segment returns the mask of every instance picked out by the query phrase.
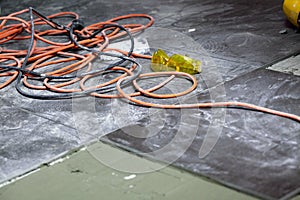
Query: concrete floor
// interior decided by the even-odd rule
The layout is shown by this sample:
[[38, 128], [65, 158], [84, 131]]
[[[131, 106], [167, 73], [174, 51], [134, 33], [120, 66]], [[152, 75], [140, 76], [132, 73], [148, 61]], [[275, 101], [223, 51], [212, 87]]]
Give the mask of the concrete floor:
[[69, 158], [62, 162], [49, 167], [42, 167], [39, 171], [1, 188], [0, 191], [0, 198], [7, 200], [28, 199], [32, 200], [71, 199], [75, 200], [86, 199], [94, 200], [99, 199], [137, 199], [141, 200], [160, 199], [218, 199], [231, 199], [250, 200], [254, 198], [214, 183], [181, 170], [176, 169], [172, 167], [166, 167], [154, 172], [139, 174], [133, 174], [118, 171], [101, 163], [94, 157], [95, 153], [99, 155], [103, 154], [112, 155], [110, 161], [117, 165], [128, 166], [132, 163], [139, 164], [151, 169], [152, 168], [159, 167], [160, 163], [155, 163], [126, 152], [101, 143], [96, 143], [88, 148], [94, 152], [92, 156], [88, 150], [83, 150], [74, 154], [69, 156]]
[[[151, 161], [137, 156], [131, 153], [124, 151], [103, 143], [98, 142], [88, 147], [66, 156], [34, 171], [17, 180], [4, 184], [0, 189], [0, 199], [11, 200], [27, 199], [34, 200], [50, 200], [54, 199], [73, 200], [89, 199], [90, 200], [102, 199], [115, 200], [119, 199], [132, 200], [149, 200], [154, 199], [171, 200], [184, 199], [188, 200], [201, 199], [220, 199], [229, 200], [233, 199], [246, 200], [255, 200], [256, 198], [246, 194], [229, 188], [207, 179], [170, 166], [165, 166], [161, 163]], [[114, 166], [120, 166], [123, 168], [130, 167], [134, 164], [150, 169], [163, 168], [146, 173], [136, 174], [119, 171], [102, 163], [97, 157], [107, 155]], [[293, 200], [300, 200], [300, 195], [291, 199]]]
[[[162, 145], [170, 140], [179, 118], [183, 116], [174, 111], [167, 113], [166, 125], [170, 127], [164, 129], [164, 134], [144, 140], [127, 137], [110, 118], [112, 103], [99, 100], [97, 110], [102, 129], [98, 128], [92, 138], [80, 135], [73, 120], [72, 102], [67, 100], [57, 101], [42, 101], [24, 98], [12, 86], [0, 91], [1, 116], [0, 153], [0, 199], [99, 199], [100, 195], [105, 199], [247, 199], [261, 198], [268, 199], [290, 198], [294, 196], [299, 200], [299, 145], [299, 124], [284, 119], [247, 111], [235, 110], [228, 110], [222, 134], [213, 152], [205, 159], [200, 160], [198, 156], [199, 147], [203, 141], [203, 135], [210, 123], [211, 111], [204, 110], [187, 116], [192, 119], [201, 116], [201, 122], [183, 126], [187, 133], [192, 132], [188, 126], [197, 127], [196, 137], [188, 150], [172, 166], [164, 167], [164, 163], [158, 163], [137, 157], [146, 151], [155, 149], [155, 145]], [[203, 82], [199, 83], [199, 88], [194, 94], [198, 99], [211, 100], [208, 92], [220, 83], [225, 85], [227, 99], [240, 100], [293, 113], [299, 115], [300, 56], [296, 56], [299, 52], [300, 37], [285, 19], [281, 10], [281, 2], [273, 0], [266, 0], [263, 4], [257, 0], [250, 2], [246, 0], [237, 1], [227, 0], [220, 2], [210, 0], [164, 1], [157, 0], [140, 2], [132, 1], [127, 2], [96, 0], [69, 1], [65, 2], [56, 0], [46, 1], [29, 0], [0, 2], [1, 14], [6, 14], [32, 6], [47, 14], [62, 11], [77, 11], [87, 24], [93, 23], [119, 15], [137, 12], [151, 14], [156, 20], [153, 31], [158, 30], [155, 34], [148, 33], [147, 38], [151, 48], [162, 48], [174, 53], [187, 53], [199, 57], [203, 63], [208, 62], [199, 78], [204, 77], [217, 77], [212, 73], [216, 69], [220, 75], [219, 80], [203, 86]], [[128, 129], [130, 133], [141, 118], [147, 119], [148, 110], [134, 107], [132, 115], [124, 117], [131, 119], [134, 125]], [[138, 174], [126, 173], [111, 168], [111, 164], [124, 168], [139, 166], [154, 172]], [[98, 137], [114, 146], [105, 145], [100, 142], [90, 145]], [[50, 161], [67, 157], [63, 162], [55, 164]], [[74, 153], [73, 150], [86, 145], [87, 149]], [[179, 152], [175, 148], [166, 155], [175, 155]], [[286, 29], [288, 34], [280, 34], [281, 29]], [[27, 175], [27, 171], [37, 170], [32, 173]], [[204, 49], [206, 54], [198, 53]], [[121, 147], [129, 152], [116, 148]], [[101, 162], [104, 156], [106, 163]]]

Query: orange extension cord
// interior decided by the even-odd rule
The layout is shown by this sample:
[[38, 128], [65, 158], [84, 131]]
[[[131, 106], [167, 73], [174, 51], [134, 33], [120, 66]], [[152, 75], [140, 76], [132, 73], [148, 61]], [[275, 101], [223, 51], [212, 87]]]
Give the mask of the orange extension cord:
[[[60, 12], [46, 17], [51, 20], [46, 20], [37, 14], [33, 22], [36, 27], [43, 27], [47, 26], [51, 29], [41, 30], [34, 30], [34, 38], [33, 45], [26, 67], [22, 72], [22, 81], [23, 85], [32, 90], [39, 90], [56, 93], [73, 93], [87, 91], [104, 87], [112, 84], [116, 84], [115, 88], [119, 94], [101, 93], [94, 91], [88, 93], [89, 95], [101, 98], [125, 98], [137, 105], [151, 107], [170, 109], [195, 108], [230, 107], [246, 108], [287, 118], [300, 122], [300, 116], [295, 115], [241, 102], [227, 102], [182, 104], [178, 105], [156, 104], [143, 101], [133, 98], [141, 95], [153, 98], [174, 98], [185, 95], [193, 91], [197, 86], [197, 81], [194, 76], [181, 72], [156, 72], [144, 74], [140, 74], [137, 78], [131, 81], [137, 92], [126, 94], [122, 88], [122, 83], [132, 77], [137, 66], [134, 63], [129, 69], [119, 66], [114, 66], [108, 70], [119, 72], [123, 70], [123, 74], [107, 82], [92, 86], [86, 86], [85, 82], [91, 78], [101, 75], [101, 73], [89, 74], [79, 77], [53, 82], [50, 76], [61, 77], [75, 73], [81, 70], [89, 73], [92, 68], [92, 62], [97, 56], [94, 52], [84, 53], [80, 53], [80, 47], [70, 40], [66, 42], [56, 42], [49, 39], [58, 36], [68, 36], [68, 31], [57, 25], [53, 20], [57, 18], [68, 17], [75, 19], [79, 19], [78, 14], [71, 12]], [[78, 44], [88, 47], [97, 47], [99, 52], [115, 52], [120, 53], [126, 56], [129, 53], [119, 49], [109, 49], [108, 45], [111, 40], [126, 36], [126, 32], [117, 27], [112, 27], [104, 28], [106, 25], [117, 24], [125, 19], [133, 18], [137, 19], [141, 18], [145, 18], [150, 21], [146, 24], [120, 24], [131, 33], [136, 33], [146, 29], [152, 25], [154, 20], [151, 16], [144, 14], [130, 14], [128, 15], [120, 16], [103, 22], [99, 22], [82, 28], [82, 30], [74, 30], [77, 34], [83, 36], [84, 39], [78, 40]], [[29, 8], [0, 18], [0, 44], [7, 46], [13, 42], [14, 44], [23, 41], [29, 41], [31, 38], [31, 23], [19, 16], [29, 12]], [[26, 49], [8, 49], [0, 46], [0, 89], [9, 85], [15, 80], [21, 72], [21, 67], [25, 60], [25, 57], [28, 53]], [[155, 94], [153, 92], [165, 86], [168, 82], [172, 81], [175, 77], [184, 77], [188, 79], [192, 82], [192, 86], [185, 91], [175, 94]], [[166, 80], [151, 88], [146, 90], [142, 89], [137, 83], [137, 79], [148, 78], [155, 78], [161, 76], [167, 77]], [[46, 73], [43, 74], [42, 84], [34, 84], [34, 78], [36, 78], [34, 72], [38, 69], [45, 69]], [[132, 53], [129, 58], [140, 58], [151, 59], [151, 56]], [[93, 33], [99, 29], [103, 29], [101, 33], [90, 37]], [[63, 65], [59, 69], [51, 70], [50, 66], [58, 66]], [[70, 23], [64, 27], [71, 27]], [[5, 68], [4, 65], [12, 68]], [[39, 46], [40, 42], [44, 45]]]

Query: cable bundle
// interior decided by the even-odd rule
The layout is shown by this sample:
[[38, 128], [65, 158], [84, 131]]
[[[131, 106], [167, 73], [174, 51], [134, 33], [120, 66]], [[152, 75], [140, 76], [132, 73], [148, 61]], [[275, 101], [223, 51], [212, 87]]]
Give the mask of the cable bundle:
[[[141, 72], [141, 67], [133, 58], [133, 56], [148, 58], [151, 56], [133, 54], [134, 43], [131, 34], [138, 32], [152, 25], [154, 21], [151, 16], [143, 14], [132, 14], [111, 19], [107, 21], [94, 24], [85, 27], [77, 14], [72, 12], [63, 12], [51, 15], [46, 17], [34, 9], [30, 8], [0, 18], [2, 22], [0, 25], [1, 30], [0, 35], [0, 43], [3, 44], [14, 42], [14, 46], [23, 41], [30, 45], [27, 49], [20, 49], [16, 50], [1, 48], [0, 61], [0, 77], [5, 80], [0, 85], [0, 90], [16, 80], [16, 89], [22, 94], [28, 97], [43, 99], [56, 99], [87, 95], [92, 92], [106, 93], [115, 89], [114, 83], [120, 78], [127, 74], [127, 70], [131, 72], [135, 71], [135, 79]], [[81, 82], [81, 87], [65, 89], [63, 87], [74, 85], [82, 80], [86, 80], [89, 77], [98, 74], [108, 73], [115, 70], [119, 71], [122, 70], [124, 75], [100, 86], [87, 90]], [[109, 41], [128, 35], [131, 41], [131, 46], [129, 52], [125, 52], [117, 49], [107, 49]], [[120, 58], [118, 62], [112, 63], [108, 66], [104, 68], [92, 71], [92, 61], [102, 55]], [[149, 19], [149, 23], [145, 25], [139, 24], [130, 24], [120, 25], [116, 22], [127, 18], [145, 18]], [[60, 94], [37, 95], [24, 90], [21, 85], [23, 85], [32, 90], [46, 90], [56, 92]], [[73, 19], [69, 24], [63, 25], [58, 23], [53, 19], [61, 17], [72, 17]], [[29, 22], [17, 16], [28, 12], [31, 18]], [[58, 42], [48, 39], [46, 39], [65, 36], [66, 42]], [[127, 68], [117, 67], [126, 61], [130, 61], [133, 65]], [[52, 65], [62, 65], [57, 69], [50, 71]], [[123, 54], [104, 53], [108, 51], [115, 51]], [[43, 82], [36, 84], [30, 83], [30, 79], [36, 82]], [[41, 25], [45, 30], [37, 30]], [[79, 74], [79, 70], [86, 72]], [[42, 70], [46, 73], [37, 72]], [[7, 23], [11, 21], [15, 23]], [[86, 50], [84, 52], [78, 50]], [[46, 30], [45, 25], [48, 25]]]
[[[29, 8], [6, 16], [0, 17], [1, 22], [0, 27], [0, 44], [5, 47], [0, 48], [0, 90], [15, 81], [15, 87], [19, 93], [30, 98], [43, 99], [59, 99], [85, 96], [90, 95], [102, 98], [126, 98], [137, 105], [161, 108], [200, 108], [223, 107], [236, 107], [245, 108], [268, 113], [292, 119], [300, 122], [299, 116], [249, 104], [240, 102], [227, 102], [205, 103], [185, 104], [177, 105], [155, 104], [139, 100], [133, 97], [141, 95], [154, 98], [172, 98], [188, 94], [197, 87], [197, 81], [194, 76], [186, 73], [173, 71], [142, 74], [141, 65], [135, 58], [142, 58], [151, 59], [151, 56], [133, 53], [134, 45], [134, 41], [132, 35], [146, 29], [152, 25], [154, 20], [151, 16], [144, 14], [132, 14], [121, 16], [102, 22], [100, 22], [87, 26], [80, 20], [78, 14], [71, 12], [63, 12], [54, 14], [49, 16], [45, 16], [33, 8]], [[173, 80], [176, 76], [184, 77], [192, 82], [192, 86], [185, 91], [175, 94], [155, 94], [153, 92]], [[145, 90], [138, 85], [137, 80], [146, 77], [155, 78], [159, 76], [166, 76], [166, 80], [149, 89]], [[108, 45], [112, 40], [129, 37], [131, 44], [128, 51], [117, 49], [108, 48]], [[120, 75], [108, 81], [90, 86], [86, 86], [86, 82], [93, 77], [103, 76], [110, 73]], [[117, 59], [105, 66], [95, 67], [95, 61], [103, 56], [107, 56]], [[132, 23], [130, 24], [119, 24], [122, 20], [131, 18], [138, 20], [141, 18], [149, 19], [147, 24]], [[129, 84], [133, 85], [137, 91], [130, 94], [124, 92], [122, 87]], [[73, 18], [71, 22], [65, 25], [57, 22], [61, 17], [68, 18]], [[8, 46], [24, 46], [24, 42], [28, 49], [9, 49]], [[20, 16], [25, 14], [29, 14], [30, 21], [23, 20]]]

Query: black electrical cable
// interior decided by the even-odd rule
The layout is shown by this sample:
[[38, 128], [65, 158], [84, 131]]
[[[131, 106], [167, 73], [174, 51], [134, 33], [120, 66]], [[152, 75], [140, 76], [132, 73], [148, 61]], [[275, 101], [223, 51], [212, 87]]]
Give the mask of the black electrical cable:
[[[29, 9], [31, 8], [32, 12], [38, 16], [42, 19], [49, 25], [54, 28], [61, 30], [68, 30], [68, 27], [65, 26], [58, 23], [44, 15], [35, 9], [31, 7]], [[55, 26], [52, 25], [54, 24]]]
[[[21, 69], [25, 69], [29, 58], [32, 50], [33, 49], [34, 41], [34, 30], [35, 32], [34, 25], [34, 21], [32, 9], [34, 8], [30, 7], [29, 8], [30, 21], [31, 29], [30, 40], [28, 48], [27, 53], [21, 66]], [[15, 87], [16, 89], [19, 93], [23, 94], [23, 91], [21, 89], [21, 81], [23, 74], [23, 72], [21, 71], [19, 71], [17, 78]]]
[[44, 78], [59, 79], [72, 79], [77, 77], [75, 76], [51, 76], [43, 73], [39, 73], [32, 70], [23, 69], [18, 67], [2, 65], [0, 65], [0, 69], [1, 68], [5, 69], [0, 71], [1, 73], [6, 72], [12, 70], [16, 71], [21, 72], [24, 74], [29, 74], [35, 76], [29, 78], [34, 78], [34, 77], [39, 78], [43, 78], [44, 80]]
[[[96, 50], [97, 49], [87, 47], [80, 44], [78, 42], [74, 37], [74, 35], [75, 35], [79, 38], [81, 38], [77, 36], [80, 34], [74, 34], [75, 28], [79, 28], [80, 29], [82, 28], [82, 24], [78, 25], [78, 20], [73, 20], [73, 21], [68, 32], [69, 32], [69, 37], [72, 42], [77, 46], [80, 48], [90, 52], [96, 53], [98, 55], [104, 55], [109, 56], [116, 57], [120, 58], [118, 54], [110, 54]], [[127, 57], [129, 57], [132, 55], [134, 48], [134, 40], [130, 32], [124, 27], [120, 25], [116, 24], [106, 24], [108, 25], [104, 25], [101, 29], [96, 30], [91, 36], [87, 37], [85, 37], [85, 39], [89, 39], [94, 37], [98, 34], [102, 32], [104, 30], [108, 28], [115, 27], [119, 28], [124, 31], [126, 32], [129, 37], [131, 43], [130, 48], [128, 52]], [[115, 66], [118, 66], [124, 63], [124, 58], [123, 60], [122, 57], [120, 61], [116, 62], [111, 64], [102, 70], [106, 70], [111, 68]]]

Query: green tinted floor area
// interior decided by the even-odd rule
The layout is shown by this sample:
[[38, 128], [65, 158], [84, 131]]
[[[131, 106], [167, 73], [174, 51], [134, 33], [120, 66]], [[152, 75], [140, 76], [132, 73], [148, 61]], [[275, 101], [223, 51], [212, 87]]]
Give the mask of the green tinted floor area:
[[[5, 186], [0, 189], [0, 199], [11, 200], [27, 199], [34, 200], [43, 200], [62, 199], [66, 200], [99, 199], [179, 199], [239, 199], [250, 200], [254, 198], [212, 182], [206, 179], [178, 169], [170, 166], [165, 167], [161, 164], [150, 161], [127, 152], [99, 142], [93, 144], [88, 148], [77, 152], [67, 157], [61, 162], [48, 166], [41, 167], [38, 171]], [[128, 171], [132, 171], [136, 170], [153, 171], [146, 173], [134, 173]], [[115, 169], [123, 169], [123, 172], [118, 170]], [[159, 170], [153, 170], [160, 168]]]

